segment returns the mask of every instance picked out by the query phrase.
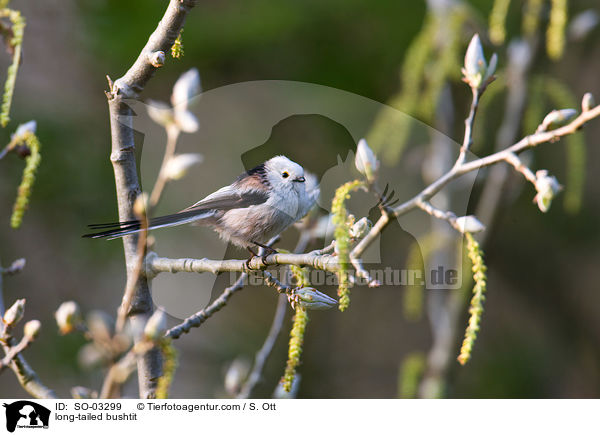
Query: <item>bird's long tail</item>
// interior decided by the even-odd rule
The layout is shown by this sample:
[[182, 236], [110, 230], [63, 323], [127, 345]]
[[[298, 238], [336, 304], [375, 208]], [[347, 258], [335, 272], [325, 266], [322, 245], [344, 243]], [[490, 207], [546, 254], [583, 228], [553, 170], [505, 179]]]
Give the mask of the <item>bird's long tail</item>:
[[[124, 236], [142, 231], [141, 221], [137, 220], [100, 224], [94, 224], [87, 226], [92, 229], [100, 232], [91, 233], [83, 235], [84, 238], [105, 238], [112, 239], [119, 238]], [[174, 214], [152, 218], [148, 221], [148, 230], [185, 224], [213, 217], [214, 211], [206, 210], [191, 210], [189, 211], [184, 211]]]

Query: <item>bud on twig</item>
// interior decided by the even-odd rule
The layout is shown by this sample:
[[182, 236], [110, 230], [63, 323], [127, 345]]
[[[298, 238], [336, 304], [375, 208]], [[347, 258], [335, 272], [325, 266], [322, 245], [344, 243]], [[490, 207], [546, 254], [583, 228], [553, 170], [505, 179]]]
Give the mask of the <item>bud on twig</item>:
[[153, 100], [149, 100], [146, 105], [147, 110], [148, 114], [153, 121], [160, 125], [164, 127], [174, 124], [175, 120], [174, 115], [172, 108], [163, 102]]
[[149, 198], [147, 193], [144, 192], [137, 196], [133, 206], [133, 211], [135, 215], [139, 218], [145, 218], [148, 207], [148, 202]]
[[485, 227], [476, 217], [472, 215], [464, 216], [456, 218], [456, 225], [461, 233], [476, 233], [484, 231]]
[[82, 321], [81, 315], [79, 307], [77, 303], [73, 301], [68, 301], [63, 303], [62, 303], [55, 313], [55, 318], [61, 334], [67, 334], [75, 330], [76, 328]]
[[227, 370], [224, 381], [225, 389], [229, 395], [236, 396], [240, 391], [250, 372], [250, 364], [246, 359], [238, 358], [232, 362]]
[[283, 382], [278, 383], [273, 394], [273, 398], [278, 399], [291, 399], [296, 398], [302, 378], [301, 374], [296, 372], [292, 382], [292, 384], [289, 392], [285, 390]]
[[587, 92], [589, 93], [584, 94], [583, 98], [582, 99], [582, 112], [586, 112], [594, 108], [595, 106], [595, 101], [593, 95], [594, 94]]
[[23, 318], [26, 299], [19, 299], [4, 313], [3, 321], [7, 326], [11, 327], [15, 325]]
[[349, 232], [350, 237], [356, 239], [360, 239], [364, 237], [370, 231], [372, 227], [372, 223], [367, 217], [363, 217], [353, 224]]
[[538, 170], [536, 173], [536, 179], [535, 186], [538, 194], [533, 198], [542, 212], [547, 212], [555, 195], [562, 190], [562, 187], [554, 176], [549, 176], [547, 170]]
[[573, 17], [569, 25], [568, 32], [570, 39], [577, 41], [582, 40], [597, 26], [600, 21], [600, 17], [594, 9], [587, 9]]
[[379, 162], [373, 152], [369, 147], [365, 139], [360, 139], [357, 146], [357, 150], [355, 158], [355, 165], [358, 171], [366, 177], [369, 182], [373, 182], [375, 178], [377, 172], [379, 168]]
[[144, 334], [145, 338], [152, 341], [156, 341], [162, 338], [166, 330], [167, 324], [167, 318], [165, 312], [161, 309], [157, 309], [149, 319], [146, 324], [144, 330]]
[[13, 275], [22, 271], [26, 264], [26, 262], [25, 258], [21, 258], [14, 261], [13, 262], [8, 268], [1, 270], [0, 271], [2, 273], [6, 275]]
[[148, 54], [148, 60], [151, 65], [157, 68], [161, 67], [164, 65], [165, 59], [165, 54], [164, 52], [159, 50]]
[[179, 180], [185, 176], [189, 168], [196, 164], [201, 163], [203, 159], [202, 155], [198, 153], [187, 153], [173, 156], [167, 163], [165, 169], [165, 175], [168, 179], [173, 180]]
[[171, 101], [173, 108], [177, 111], [186, 111], [188, 107], [190, 99], [198, 95], [200, 91], [200, 76], [197, 69], [193, 68], [182, 74], [175, 84], [172, 91]]
[[175, 110], [174, 114], [175, 116], [175, 122], [178, 128], [182, 131], [187, 133], [191, 133], [196, 132], [199, 128], [199, 124], [196, 118], [190, 111], [186, 110]]
[[79, 349], [77, 357], [78, 362], [81, 367], [86, 370], [91, 370], [98, 367], [106, 362], [109, 358], [105, 349], [101, 349], [94, 343], [87, 343]]
[[87, 328], [91, 336], [95, 341], [106, 342], [110, 341], [113, 336], [113, 328], [114, 320], [105, 312], [99, 310], [95, 310], [88, 313], [86, 320]]
[[293, 291], [292, 295], [288, 296], [288, 299], [295, 310], [296, 304], [305, 309], [314, 310], [325, 310], [337, 307], [338, 301], [310, 287], [304, 287]]
[[559, 127], [566, 124], [577, 115], [577, 110], [568, 108], [568, 109], [554, 110], [547, 115], [546, 116], [536, 131], [536, 133], [551, 130]]
[[34, 133], [36, 132], [37, 124], [35, 120], [30, 121], [19, 125], [16, 130], [11, 136], [11, 140], [17, 139], [27, 133]]
[[39, 334], [39, 332], [41, 328], [41, 322], [38, 320], [32, 320], [27, 322], [24, 326], [24, 335], [30, 340], [34, 340]]
[[477, 89], [486, 84], [495, 72], [497, 65], [497, 55], [494, 53], [491, 57], [489, 67], [484, 56], [483, 49], [480, 40], [479, 35], [475, 34], [471, 40], [466, 52], [464, 62], [464, 67], [462, 70], [465, 82], [469, 84], [472, 88]]

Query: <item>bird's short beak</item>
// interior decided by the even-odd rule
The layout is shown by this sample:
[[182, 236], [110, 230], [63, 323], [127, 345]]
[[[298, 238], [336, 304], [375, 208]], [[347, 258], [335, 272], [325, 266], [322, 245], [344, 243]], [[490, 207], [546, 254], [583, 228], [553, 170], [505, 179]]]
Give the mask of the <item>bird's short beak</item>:
[[301, 176], [302, 177], [298, 177], [293, 180], [293, 181], [298, 182], [305, 182], [305, 177]]

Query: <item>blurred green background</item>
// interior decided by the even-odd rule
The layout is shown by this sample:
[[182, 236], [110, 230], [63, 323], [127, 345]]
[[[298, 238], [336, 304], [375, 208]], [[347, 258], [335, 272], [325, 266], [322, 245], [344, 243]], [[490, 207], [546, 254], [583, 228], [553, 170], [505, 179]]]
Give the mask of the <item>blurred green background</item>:
[[[74, 384], [100, 388], [103, 374], [84, 370], [77, 364], [77, 353], [85, 340], [75, 335], [59, 336], [52, 314], [63, 300], [77, 300], [85, 313], [96, 308], [115, 314], [125, 281], [121, 243], [80, 239], [88, 223], [115, 219], [116, 214], [106, 99], [106, 74], [116, 80], [131, 65], [163, 13], [167, 2], [154, 0], [14, 1], [10, 4], [27, 18], [23, 61], [17, 81], [10, 126], [0, 131], [1, 142], [6, 144], [18, 123], [36, 119], [43, 158], [29, 209], [20, 230], [9, 229], [10, 214], [23, 165], [13, 154], [0, 161], [0, 259], [5, 266], [17, 257], [27, 257], [25, 272], [4, 281], [5, 304], [21, 297], [27, 298], [26, 319], [39, 318], [44, 326], [40, 339], [24, 354], [43, 380], [63, 397]], [[532, 204], [533, 188], [514, 176], [484, 247], [489, 271], [488, 293], [481, 331], [470, 363], [462, 368], [452, 358], [444, 391], [446, 398], [583, 398], [600, 396], [600, 297], [597, 275], [600, 262], [600, 186], [595, 177], [600, 170], [600, 119], [585, 126], [586, 154], [582, 167], [574, 169], [585, 178], [580, 210], [570, 212], [559, 197], [547, 215]], [[145, 89], [143, 97], [167, 101], [173, 83], [181, 73], [194, 66], [200, 71], [204, 91], [243, 81], [272, 79], [300, 81], [335, 87], [382, 102], [393, 101], [410, 66], [404, 64], [409, 48], [421, 31], [427, 16], [426, 2], [379, 1], [200, 1], [188, 17], [183, 37], [185, 56], [179, 60], [169, 59]], [[387, 288], [355, 292], [349, 312], [319, 312], [312, 314], [306, 336], [299, 398], [397, 398], [399, 370], [406, 356], [416, 351], [428, 352], [433, 338], [426, 317], [414, 323], [403, 318], [403, 289]], [[253, 358], [269, 327], [277, 300], [273, 290], [261, 287], [242, 290], [221, 313], [175, 343], [181, 354], [171, 397], [223, 397], [223, 375], [228, 364], [237, 357]], [[538, 46], [530, 74], [532, 82], [539, 73], [562, 82], [577, 104], [585, 91], [600, 97], [600, 28], [595, 28], [581, 39], [566, 37], [567, 48], [560, 60], [549, 60], [543, 47], [550, 2], [542, 2]], [[318, 173], [353, 146], [346, 133], [333, 123], [309, 116], [292, 120], [278, 131], [273, 152], [301, 156], [304, 165]], [[488, 20], [494, 1], [464, 1], [468, 17], [456, 34], [462, 56], [472, 33], [481, 32], [486, 54], [498, 51], [501, 70], [506, 64], [506, 48], [510, 40], [520, 35], [525, 0], [512, 1], [506, 20], [507, 38], [494, 47], [487, 37]], [[501, 92], [476, 125], [476, 153], [490, 153], [504, 113]], [[255, 394], [269, 397], [284, 369], [290, 313]], [[460, 143], [470, 93], [456, 72], [446, 78], [454, 99], [455, 119], [444, 132]], [[566, 185], [565, 146], [563, 141], [537, 149], [535, 167], [547, 168]], [[394, 241], [382, 248], [394, 257], [405, 260], [411, 241], [391, 228], [385, 236]], [[0, 377], [2, 397], [26, 397], [11, 373], [5, 371]], [[591, 8], [598, 10], [597, 0], [570, 0], [569, 17]], [[2, 72], [9, 64], [9, 55], [0, 56]], [[556, 106], [546, 102], [541, 109], [541, 116]], [[228, 282], [218, 278], [213, 295]], [[426, 122], [433, 121], [415, 109], [414, 115]], [[460, 320], [459, 337], [466, 322], [466, 311]], [[473, 203], [484, 179], [480, 175]], [[230, 259], [241, 253], [228, 249]]]

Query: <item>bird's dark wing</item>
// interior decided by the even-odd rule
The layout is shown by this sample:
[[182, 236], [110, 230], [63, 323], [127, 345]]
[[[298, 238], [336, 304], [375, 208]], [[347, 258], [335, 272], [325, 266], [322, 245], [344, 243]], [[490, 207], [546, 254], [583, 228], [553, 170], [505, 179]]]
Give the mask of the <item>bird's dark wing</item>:
[[254, 205], [262, 204], [268, 200], [268, 194], [265, 190], [251, 189], [242, 189], [235, 185], [231, 185], [222, 188], [208, 196], [200, 201], [185, 209], [179, 213], [195, 210], [206, 210], [225, 211], [237, 208], [245, 208]]

